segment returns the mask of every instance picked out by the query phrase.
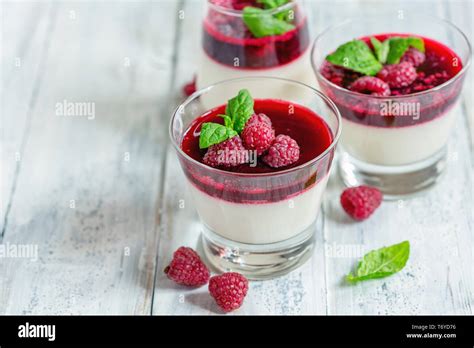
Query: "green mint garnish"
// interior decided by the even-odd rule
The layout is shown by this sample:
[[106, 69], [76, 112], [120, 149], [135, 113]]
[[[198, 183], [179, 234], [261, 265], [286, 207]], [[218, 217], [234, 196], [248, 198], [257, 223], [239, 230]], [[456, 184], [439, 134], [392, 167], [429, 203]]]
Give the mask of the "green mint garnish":
[[326, 60], [335, 65], [343, 67], [363, 74], [372, 76], [378, 74], [376, 73], [382, 69], [382, 65], [376, 58], [367, 44], [360, 40], [353, 40], [338, 47], [335, 52], [327, 56]]
[[371, 279], [381, 278], [389, 276], [399, 271], [405, 267], [410, 253], [410, 245], [408, 241], [404, 241], [404, 242], [369, 252], [363, 258], [358, 265], [354, 275], [351, 273], [346, 276], [346, 278], [349, 283], [354, 283]]
[[199, 147], [203, 149], [222, 142], [241, 133], [246, 123], [250, 118], [254, 112], [253, 108], [254, 102], [248, 90], [244, 89], [239, 91], [237, 96], [228, 100], [226, 107], [225, 113], [217, 116], [224, 118], [224, 125], [212, 122], [203, 123], [200, 133], [199, 143]]
[[424, 41], [422, 38], [416, 37], [408, 37], [407, 39], [409, 43], [409, 47], [410, 46], [424, 53], [425, 51]]
[[266, 9], [270, 9], [279, 7], [289, 2], [289, 0], [257, 0], [257, 3], [262, 4]]
[[384, 40], [389, 42], [389, 52], [387, 58], [387, 64], [398, 64], [401, 58], [408, 49], [412, 47], [422, 52], [425, 51], [423, 39], [415, 37], [394, 37]]
[[212, 145], [220, 143], [238, 134], [234, 130], [218, 123], [209, 122], [207, 123], [203, 123], [200, 134], [199, 143], [199, 147], [202, 149], [207, 148]]
[[370, 38], [373, 48], [374, 48], [374, 52], [376, 57], [380, 63], [385, 64], [386, 62], [389, 50], [389, 42], [390, 41], [386, 40], [383, 42], [379, 41], [377, 38], [373, 37]]
[[[257, 0], [257, 3], [259, 3], [263, 5], [265, 9], [272, 9], [277, 8], [289, 2], [289, 0]], [[291, 10], [284, 10], [280, 12], [273, 15], [275, 16], [275, 17], [281, 20], [289, 21], [289, 15]]]
[[354, 40], [346, 43], [338, 47], [336, 51], [326, 57], [326, 60], [335, 65], [366, 75], [374, 76], [382, 69], [383, 64], [398, 64], [401, 58], [408, 49], [412, 47], [422, 52], [425, 51], [424, 43], [423, 39], [416, 37], [392, 37], [382, 42], [375, 37], [371, 37], [370, 40], [373, 47], [373, 52], [367, 44], [361, 40]]
[[245, 124], [254, 112], [253, 108], [254, 102], [248, 90], [243, 89], [239, 91], [237, 96], [229, 100], [226, 107], [226, 113], [230, 118], [232, 126], [235, 131], [240, 134], [244, 128]]
[[285, 33], [295, 28], [295, 26], [282, 19], [276, 17], [270, 13], [266, 10], [254, 7], [249, 6], [244, 8], [243, 13], [243, 20], [245, 24], [250, 31], [254, 36], [258, 38], [275, 35], [280, 35]]
[[223, 114], [221, 114], [217, 116], [224, 118], [222, 119], [224, 119], [224, 123], [226, 127], [233, 129], [233, 122], [230, 116]]

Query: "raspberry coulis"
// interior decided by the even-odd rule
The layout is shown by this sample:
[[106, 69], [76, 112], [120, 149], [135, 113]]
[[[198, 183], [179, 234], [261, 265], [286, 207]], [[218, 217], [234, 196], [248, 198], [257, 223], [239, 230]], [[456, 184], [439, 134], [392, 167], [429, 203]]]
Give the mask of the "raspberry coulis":
[[[412, 94], [429, 90], [451, 79], [461, 71], [463, 66], [460, 58], [450, 48], [439, 42], [429, 38], [421, 37], [424, 41], [426, 58], [425, 62], [416, 68], [417, 72], [417, 78], [410, 86], [392, 89], [391, 95], [399, 98], [386, 98], [398, 102], [420, 103], [420, 114], [418, 118], [404, 116], [380, 115], [381, 105], [385, 100], [375, 99], [368, 95], [362, 95], [358, 98], [338, 90], [324, 80], [321, 84], [328, 96], [335, 102], [344, 118], [360, 124], [379, 127], [402, 127], [415, 125], [432, 120], [442, 115], [453, 106], [460, 94], [462, 83], [462, 78], [454, 83], [439, 90], [424, 94], [411, 96]], [[327, 69], [325, 72], [321, 71], [324, 77], [333, 76], [328, 80], [346, 89], [361, 75], [345, 69], [333, 68], [324, 65], [322, 69]], [[381, 41], [393, 36], [410, 36], [405, 34], [379, 34], [374, 36]], [[370, 37], [360, 38], [370, 45]], [[453, 64], [454, 60], [458, 64]]]
[[[257, 174], [276, 173], [306, 163], [323, 153], [331, 144], [333, 140], [333, 135], [329, 127], [324, 120], [306, 107], [280, 100], [256, 99], [253, 110], [257, 113], [265, 113], [271, 120], [276, 134], [286, 134], [295, 139], [300, 147], [300, 159], [295, 163], [286, 167], [274, 168], [267, 165], [259, 158], [256, 166], [245, 164], [230, 168], [218, 168], [227, 171], [229, 175], [211, 172], [213, 168], [206, 169], [184, 161], [183, 166], [186, 175], [196, 187], [214, 197], [234, 202], [257, 203], [263, 203], [279, 201], [298, 194], [311, 187], [318, 181], [327, 175], [332, 158], [332, 154], [326, 157], [317, 163], [317, 168], [313, 165], [304, 170], [282, 174], [284, 176], [266, 177], [253, 176], [249, 177], [236, 176], [232, 173]], [[225, 113], [225, 104], [211, 110], [194, 120], [185, 133], [181, 145], [181, 149], [192, 158], [202, 163], [206, 149], [199, 149], [199, 133], [201, 125], [205, 122], [214, 122], [223, 124], [223, 119], [217, 115]], [[291, 115], [288, 110], [295, 110]]]
[[205, 53], [212, 59], [218, 63], [231, 67], [239, 69], [264, 69], [281, 66], [291, 62], [298, 58], [305, 52], [309, 45], [309, 33], [306, 18], [297, 7], [295, 9], [294, 29], [283, 34], [263, 37], [259, 38], [254, 37], [245, 25], [240, 17], [223, 16], [218, 13], [210, 13], [204, 21], [203, 39], [202, 43]]
[[[236, 167], [226, 168], [220, 168], [229, 171], [243, 173], [266, 173], [275, 172], [283, 170], [306, 163], [319, 155], [327, 149], [331, 143], [333, 136], [328, 126], [325, 121], [310, 110], [300, 105], [294, 104], [279, 100], [262, 100], [256, 99], [254, 102], [254, 111], [257, 113], [264, 113], [271, 119], [275, 134], [285, 134], [296, 140], [301, 150], [300, 157], [297, 162], [292, 165], [281, 168], [272, 168], [259, 159], [257, 166], [253, 167], [248, 164], [244, 164]], [[223, 124], [223, 118], [218, 114], [225, 114], [225, 105], [222, 105], [207, 112], [192, 123], [185, 134], [181, 146], [184, 152], [194, 159], [201, 162], [207, 149], [199, 149], [199, 133], [201, 125], [206, 122], [213, 122]], [[289, 114], [290, 107], [295, 109], [293, 114]]]

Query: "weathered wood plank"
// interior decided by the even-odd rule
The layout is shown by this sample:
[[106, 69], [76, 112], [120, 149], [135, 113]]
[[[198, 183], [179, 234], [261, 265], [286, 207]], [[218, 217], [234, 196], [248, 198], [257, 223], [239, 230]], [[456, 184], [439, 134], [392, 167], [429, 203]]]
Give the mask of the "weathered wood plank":
[[[149, 314], [151, 310], [157, 243], [157, 226], [159, 187], [166, 129], [162, 122], [168, 116], [160, 114], [168, 102], [168, 90], [164, 88], [169, 82], [175, 22], [163, 8], [173, 9], [175, 1], [162, 1], [158, 3], [121, 3], [112, 5], [105, 3], [55, 3], [58, 8], [50, 47], [44, 67], [45, 82], [41, 87], [31, 114], [31, 130], [26, 146], [3, 242], [12, 245], [33, 244], [38, 246], [38, 260], [34, 262], [23, 258], [5, 258], [0, 265], [0, 313], [15, 314], [56, 314], [63, 313], [86, 314]], [[56, 105], [65, 101], [90, 103], [95, 106], [95, 117], [56, 115]]]
[[[44, 81], [44, 71], [43, 66], [48, 49], [54, 20], [54, 7], [49, 5], [33, 4], [29, 5], [3, 1], [0, 5], [2, 27], [1, 28], [1, 79], [0, 150], [1, 165], [0, 172], [0, 242], [4, 231], [5, 220], [15, 185], [16, 174], [20, 168], [24, 145], [28, 137], [28, 132], [32, 109], [36, 106], [38, 91]], [[19, 22], [18, 18], [25, 18]]]

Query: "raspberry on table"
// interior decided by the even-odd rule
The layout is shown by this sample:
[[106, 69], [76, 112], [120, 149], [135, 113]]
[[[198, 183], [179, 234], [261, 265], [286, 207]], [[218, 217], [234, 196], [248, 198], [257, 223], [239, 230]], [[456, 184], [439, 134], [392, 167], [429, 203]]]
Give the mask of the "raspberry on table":
[[376, 188], [368, 186], [359, 186], [345, 189], [341, 195], [340, 200], [341, 205], [348, 215], [349, 215], [354, 219], [360, 221], [367, 219], [380, 205], [382, 201], [382, 193]]
[[390, 87], [387, 83], [376, 77], [370, 76], [365, 76], [359, 78], [353, 82], [350, 86], [350, 90], [361, 93], [366, 94], [377, 96], [389, 96], [391, 93]]
[[168, 278], [179, 284], [187, 286], [201, 286], [206, 284], [210, 278], [210, 274], [208, 269], [199, 256], [192, 248], [186, 247], [180, 247], [174, 252], [172, 262], [165, 268], [164, 272], [167, 274]]
[[248, 152], [243, 145], [241, 138], [237, 135], [220, 143], [210, 146], [207, 151], [203, 158], [203, 162], [208, 165], [212, 167], [224, 166], [225, 167], [233, 167], [249, 162], [249, 156]]
[[241, 274], [234, 272], [230, 272], [220, 275], [211, 277], [208, 288], [211, 295], [215, 300], [218, 306], [225, 312], [229, 312], [240, 308], [248, 291], [248, 280]]
[[300, 149], [296, 141], [290, 137], [286, 135], [280, 134], [275, 138], [266, 155], [262, 159], [266, 164], [272, 167], [276, 168], [286, 166], [294, 163], [298, 161], [300, 154]]
[[[275, 137], [275, 132], [271, 126], [271, 122], [267, 116], [263, 114], [259, 114], [263, 116], [254, 115], [252, 119], [247, 122], [241, 134], [242, 140], [244, 145], [246, 149], [251, 150], [255, 150], [259, 156], [263, 154], [271, 145]], [[270, 121], [270, 124], [267, 122]], [[260, 118], [261, 120], [257, 119]]]
[[195, 92], [196, 90], [196, 77], [194, 77], [194, 79], [190, 82], [186, 84], [183, 88], [183, 92], [185, 96], [189, 96]]
[[410, 63], [415, 67], [417, 67], [424, 63], [426, 58], [424, 53], [412, 47], [410, 47], [404, 54], [400, 60], [400, 62], [406, 62]]
[[415, 81], [417, 77], [417, 73], [415, 67], [411, 63], [407, 62], [403, 62], [398, 64], [388, 65], [385, 66], [378, 72], [377, 77], [384, 81], [392, 88], [398, 88], [405, 87], [411, 85]]

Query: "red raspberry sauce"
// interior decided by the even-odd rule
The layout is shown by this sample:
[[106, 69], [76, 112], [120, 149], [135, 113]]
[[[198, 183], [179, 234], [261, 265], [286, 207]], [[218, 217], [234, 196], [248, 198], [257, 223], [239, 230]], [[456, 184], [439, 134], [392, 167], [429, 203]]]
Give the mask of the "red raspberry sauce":
[[[331, 144], [334, 137], [329, 127], [324, 120], [306, 107], [279, 100], [255, 100], [254, 111], [258, 113], [265, 113], [271, 120], [277, 134], [287, 134], [297, 141], [300, 147], [300, 159], [292, 165], [280, 168], [272, 168], [268, 166], [259, 159], [257, 167], [245, 164], [232, 168], [219, 168], [226, 172], [217, 171], [213, 168], [206, 166], [202, 167], [181, 158], [181, 163], [186, 176], [195, 187], [215, 198], [237, 203], [251, 203], [256, 204], [281, 201], [295, 196], [314, 186], [320, 180], [328, 175], [333, 155], [333, 152], [314, 164], [307, 166], [303, 169], [278, 175], [281, 171], [300, 165], [313, 159], [325, 151]], [[215, 122], [222, 123], [223, 119], [217, 115], [224, 112], [226, 106], [222, 105], [207, 112], [192, 123], [184, 135], [181, 147], [186, 154], [201, 163], [206, 150], [200, 150], [198, 133], [203, 122]], [[260, 174], [265, 173], [271, 173], [276, 175], [239, 176], [234, 173]], [[289, 115], [290, 106], [294, 107], [294, 113]]]
[[[333, 137], [332, 133], [325, 121], [310, 110], [303, 106], [279, 100], [259, 100], [255, 100], [254, 111], [257, 113], [264, 113], [270, 118], [276, 135], [283, 134], [288, 135], [296, 141], [300, 147], [300, 157], [298, 161], [292, 165], [280, 168], [272, 168], [268, 166], [259, 159], [257, 167], [252, 167], [248, 164], [244, 164], [233, 168], [219, 168], [228, 171], [243, 173], [266, 173], [275, 172], [298, 166], [311, 160], [319, 155], [329, 147], [332, 141]], [[195, 120], [189, 127], [184, 136], [181, 146], [183, 151], [191, 157], [201, 162], [206, 151], [199, 149], [199, 136], [197, 135], [203, 122], [213, 122], [223, 124], [223, 118], [217, 115], [225, 113], [225, 104], [207, 112]], [[294, 108], [294, 114], [289, 114], [290, 106]]]

